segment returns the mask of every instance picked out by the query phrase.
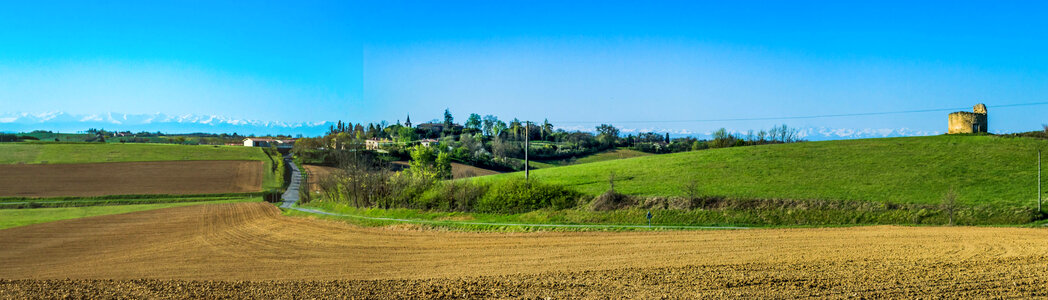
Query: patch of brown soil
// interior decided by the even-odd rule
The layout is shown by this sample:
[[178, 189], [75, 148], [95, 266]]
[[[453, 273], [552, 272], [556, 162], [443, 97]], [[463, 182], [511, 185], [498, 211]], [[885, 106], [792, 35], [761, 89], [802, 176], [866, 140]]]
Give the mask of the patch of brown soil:
[[0, 297], [71, 295], [76, 298], [145, 297], [288, 297], [325, 298], [346, 296], [387, 298], [496, 297], [606, 298], [666, 296], [688, 298], [707, 296], [760, 298], [827, 297], [959, 297], [966, 298], [1047, 296], [1043, 287], [1048, 280], [1048, 235], [1044, 229], [957, 227], [863, 227], [811, 229], [764, 229], [724, 231], [484, 233], [426, 231], [360, 227], [335, 222], [282, 216], [274, 206], [264, 203], [234, 203], [183, 207], [70, 220], [0, 230], [0, 279]]
[[[500, 172], [496, 171], [472, 166], [459, 163], [451, 163], [453, 179], [467, 178], [472, 177], [500, 174]], [[406, 161], [396, 161], [392, 163], [400, 168], [405, 169], [409, 167], [409, 163]]]
[[14, 164], [0, 165], [0, 196], [36, 197], [124, 195], [133, 194], [199, 194], [257, 192], [261, 188], [263, 163], [258, 161], [171, 161], [167, 162], [136, 162], [69, 164]]
[[323, 180], [332, 176], [332, 174], [336, 174], [339, 172], [343, 172], [340, 169], [332, 167], [315, 165], [304, 165], [305, 171], [307, 172], [310, 191], [318, 191], [320, 184]]

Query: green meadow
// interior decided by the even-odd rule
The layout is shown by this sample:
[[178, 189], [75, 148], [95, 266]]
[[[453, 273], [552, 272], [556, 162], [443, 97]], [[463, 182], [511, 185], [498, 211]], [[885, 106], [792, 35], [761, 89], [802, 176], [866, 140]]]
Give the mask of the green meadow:
[[[938, 136], [827, 141], [726, 148], [612, 160], [533, 170], [532, 178], [548, 184], [563, 185], [589, 195], [598, 195], [608, 190], [613, 175], [615, 191], [623, 194], [643, 196], [668, 196], [717, 197], [741, 199], [835, 200], [913, 204], [938, 204], [948, 189], [953, 188], [958, 193], [958, 205], [988, 205], [1000, 207], [1033, 207], [1037, 196], [1037, 149], [1048, 147], [1048, 141], [1040, 139], [981, 135], [943, 135]], [[479, 183], [523, 177], [523, 172], [517, 172], [476, 178]]]
[[543, 168], [548, 167], [590, 163], [629, 158], [645, 156], [649, 156], [653, 154], [634, 150], [627, 148], [617, 148], [573, 159], [564, 159], [556, 160], [538, 161], [538, 168]]

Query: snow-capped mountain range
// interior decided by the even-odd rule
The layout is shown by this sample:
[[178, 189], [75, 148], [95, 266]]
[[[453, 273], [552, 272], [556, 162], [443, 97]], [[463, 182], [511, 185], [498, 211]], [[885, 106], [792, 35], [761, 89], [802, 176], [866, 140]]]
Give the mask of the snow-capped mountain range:
[[[47, 130], [61, 132], [73, 132], [84, 131], [90, 128], [105, 129], [115, 131], [159, 131], [167, 133], [192, 133], [196, 132], [217, 133], [237, 133], [243, 135], [254, 134], [258, 135], [277, 134], [315, 136], [324, 135], [334, 122], [327, 121], [294, 123], [238, 119], [216, 115], [189, 114], [183, 115], [170, 115], [161, 113], [147, 114], [129, 114], [117, 113], [95, 114], [72, 114], [61, 112], [48, 112], [46, 113], [0, 113], [0, 132], [26, 132], [36, 130]], [[902, 128], [862, 128], [818, 128], [798, 128], [797, 136], [802, 139], [811, 140], [825, 140], [936, 135], [943, 132]], [[678, 129], [646, 128], [620, 128], [623, 135], [645, 132], [669, 133], [674, 137], [691, 136], [699, 138], [709, 138], [712, 133]], [[594, 131], [593, 127], [575, 126], [557, 127], [566, 130]], [[735, 131], [736, 135], [745, 136], [746, 132]]]
[[168, 133], [191, 133], [195, 132], [253, 134], [286, 134], [291, 135], [302, 134], [308, 136], [321, 135], [329, 129], [331, 122], [307, 122], [293, 123], [238, 119], [215, 115], [188, 114], [184, 115], [169, 115], [161, 113], [147, 114], [127, 114], [115, 113], [78, 115], [61, 112], [0, 114], [0, 131], [13, 132], [23, 132], [35, 130], [47, 130], [63, 132], [71, 132], [84, 131], [90, 128], [105, 129], [115, 131], [160, 131]]

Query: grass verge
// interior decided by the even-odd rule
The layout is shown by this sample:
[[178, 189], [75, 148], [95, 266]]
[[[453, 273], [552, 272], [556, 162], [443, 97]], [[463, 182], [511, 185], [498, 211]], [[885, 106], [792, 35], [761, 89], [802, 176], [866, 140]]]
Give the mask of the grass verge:
[[[692, 209], [688, 210], [631, 208], [606, 211], [593, 211], [585, 209], [565, 209], [559, 210], [543, 209], [514, 214], [497, 214], [466, 212], [450, 212], [397, 208], [390, 209], [360, 208], [338, 203], [318, 201], [301, 205], [301, 207], [357, 217], [327, 216], [296, 212], [287, 214], [294, 215], [313, 215], [319, 218], [336, 219], [364, 226], [383, 226], [408, 223], [416, 223], [426, 227], [449, 228], [462, 230], [499, 231], [592, 231], [648, 230], [634, 227], [647, 225], [646, 213], [653, 212], [651, 225], [673, 227], [827, 227], [876, 225], [948, 225], [949, 216], [942, 210], [923, 206], [890, 208], [873, 204], [864, 206], [829, 206], [817, 208], [799, 206], [778, 208]], [[955, 214], [956, 223], [962, 225], [997, 226], [1027, 226], [1036, 218], [1027, 210], [1005, 211], [990, 207], [958, 207]], [[592, 225], [600, 228], [561, 228], [545, 226], [487, 225], [475, 223], [562, 225]], [[414, 222], [375, 220], [366, 218], [385, 218], [409, 220]], [[686, 228], [659, 228], [664, 229], [690, 229]]]

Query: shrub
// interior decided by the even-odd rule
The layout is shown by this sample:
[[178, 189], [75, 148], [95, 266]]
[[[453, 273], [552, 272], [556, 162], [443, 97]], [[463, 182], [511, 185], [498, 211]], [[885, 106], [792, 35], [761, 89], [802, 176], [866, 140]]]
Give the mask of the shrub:
[[264, 191], [263, 190], [262, 195], [264, 200], [268, 202], [275, 203], [281, 202], [282, 192], [278, 189], [268, 189]]
[[646, 209], [663, 209], [684, 210], [693, 209], [694, 202], [688, 198], [674, 197], [648, 197], [640, 207]]
[[503, 181], [492, 184], [484, 195], [476, 204], [475, 209], [480, 212], [499, 213], [518, 213], [545, 208], [558, 209], [572, 208], [580, 194], [560, 186], [543, 184], [535, 181], [528, 182], [520, 179]]
[[429, 209], [447, 211], [472, 211], [477, 201], [483, 197], [488, 190], [486, 185], [478, 184], [465, 181], [447, 181], [440, 182], [424, 192], [417, 199], [417, 207], [421, 209]]
[[620, 194], [612, 190], [608, 190], [608, 191], [596, 197], [591, 203], [590, 208], [595, 211], [605, 211], [621, 209], [636, 204], [633, 198], [626, 195]]

